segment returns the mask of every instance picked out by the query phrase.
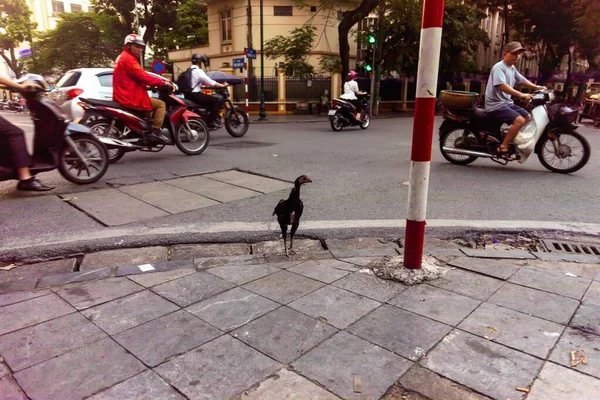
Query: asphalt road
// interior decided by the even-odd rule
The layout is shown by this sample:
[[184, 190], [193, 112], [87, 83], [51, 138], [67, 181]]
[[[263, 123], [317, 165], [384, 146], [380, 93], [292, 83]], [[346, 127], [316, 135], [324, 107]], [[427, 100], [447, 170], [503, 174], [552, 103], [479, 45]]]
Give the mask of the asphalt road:
[[[127, 184], [150, 178], [163, 179], [235, 168], [289, 181], [302, 174], [308, 175], [314, 182], [304, 187], [301, 195], [305, 204], [304, 220], [404, 219], [406, 215], [409, 169], [413, 118], [376, 119], [368, 130], [353, 128], [334, 133], [327, 122], [254, 124], [244, 138], [232, 138], [223, 130], [213, 132], [209, 148], [201, 156], [186, 156], [171, 146], [159, 153], [129, 153], [118, 163], [111, 165], [103, 181], [90, 186], [82, 187], [67, 182], [56, 171], [39, 175], [43, 182], [57, 186], [55, 193], [67, 193], [104, 187], [107, 182]], [[436, 139], [433, 147], [427, 216], [431, 219], [564, 221], [600, 223], [600, 187], [599, 166], [600, 130], [585, 124], [579, 128], [592, 145], [592, 157], [587, 166], [575, 174], [565, 175], [552, 173], [543, 168], [534, 154], [524, 165], [516, 163], [501, 166], [489, 160], [478, 160], [470, 166], [451, 165], [441, 157]], [[178, 223], [239, 221], [248, 222], [270, 222], [273, 206], [288, 193], [280, 192], [153, 220], [144, 224], [148, 226], [167, 226]], [[15, 206], [21, 196], [33, 196], [16, 192], [14, 182], [0, 182], [0, 195], [5, 206]], [[16, 123], [30, 135], [34, 127], [27, 116], [2, 111], [2, 116]], [[441, 119], [437, 117], [435, 127], [439, 127]]]

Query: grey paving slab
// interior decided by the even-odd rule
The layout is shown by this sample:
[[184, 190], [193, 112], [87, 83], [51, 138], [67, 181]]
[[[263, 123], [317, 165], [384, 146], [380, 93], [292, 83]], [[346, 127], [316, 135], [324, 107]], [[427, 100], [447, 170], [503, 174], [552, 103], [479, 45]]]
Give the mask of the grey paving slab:
[[87, 399], [90, 400], [110, 400], [117, 399], [140, 400], [154, 399], [169, 400], [186, 400], [174, 388], [169, 385], [153, 371], [146, 371], [133, 377]]
[[152, 205], [169, 213], [175, 214], [220, 204], [219, 202], [174, 186], [161, 182], [152, 182], [135, 185], [121, 187], [119, 190], [129, 195]]
[[367, 249], [378, 248], [388, 248], [386, 247], [398, 248], [398, 245], [394, 242], [390, 240], [382, 238], [370, 237], [358, 237], [354, 238], [337, 239], [335, 238], [325, 240], [328, 249], [333, 250]]
[[585, 354], [587, 360], [586, 364], [582, 363], [578, 364], [574, 369], [587, 374], [600, 378], [600, 336], [571, 328], [566, 328], [564, 333], [551, 353], [550, 360], [566, 367], [571, 368], [571, 351], [582, 350]]
[[355, 265], [359, 267], [363, 267], [368, 265], [372, 263], [372, 262], [380, 259], [382, 257], [350, 257], [348, 258], [340, 258], [341, 261]]
[[109, 337], [84, 347], [57, 357], [14, 374], [15, 378], [30, 398], [61, 399], [79, 399], [93, 394], [139, 373], [145, 369], [142, 363], [129, 354]]
[[24, 279], [10, 281], [6, 282], [0, 283], [0, 294], [5, 294], [14, 292], [19, 291], [29, 291], [34, 289], [39, 278], [22, 278]]
[[398, 282], [381, 279], [370, 273], [360, 272], [356, 272], [332, 284], [335, 286], [381, 302], [385, 302], [408, 289], [408, 287]]
[[[252, 254], [279, 254], [283, 253], [283, 240], [266, 241], [252, 244]], [[312, 239], [294, 239], [294, 250], [298, 253], [303, 253], [315, 251], [322, 251], [324, 250], [320, 241]]]
[[[293, 363], [294, 369], [304, 376], [320, 384], [343, 399], [353, 399], [380, 398], [397, 379], [411, 367], [412, 363], [400, 357], [395, 354], [346, 332], [342, 331], [332, 337]], [[354, 392], [354, 377], [358, 377], [362, 383], [361, 393]]]
[[185, 311], [181, 310], [113, 336], [115, 340], [147, 365], [153, 367], [172, 357], [182, 354], [187, 351], [203, 344], [221, 335], [220, 331]]
[[186, 310], [222, 330], [227, 332], [237, 328], [275, 309], [281, 305], [263, 297], [238, 287], [210, 298], [187, 308]]
[[535, 252], [534, 254], [538, 259], [546, 261], [565, 261], [569, 262], [592, 263], [600, 263], [600, 257], [598, 256], [587, 255], [565, 254], [557, 253]]
[[[305, 261], [303, 260], [295, 260], [297, 261], [293, 261], [271, 262], [267, 262], [267, 265], [273, 266], [280, 269], [288, 269], [301, 263]], [[334, 261], [332, 260], [320, 260], [323, 261]]]
[[509, 279], [510, 282], [560, 295], [577, 299], [581, 299], [591, 282], [589, 279], [567, 276], [535, 267], [523, 267]]
[[595, 281], [600, 281], [600, 269], [594, 278]]
[[[250, 256], [250, 245], [242, 243], [226, 243], [224, 244], [195, 244], [177, 245], [172, 247], [170, 260], [185, 260], [203, 258], [218, 257], [241, 256]], [[235, 257], [229, 260], [231, 263], [236, 262]], [[197, 265], [199, 260], [194, 260]]]
[[8, 368], [5, 363], [1, 362], [0, 363], [0, 377], [2, 377], [6, 375], [11, 373], [11, 372]]
[[56, 293], [62, 298], [79, 310], [82, 310], [106, 302], [143, 290], [143, 287], [123, 277], [118, 278], [110, 278], [97, 281], [71, 284], [58, 289]]
[[[280, 369], [282, 365], [228, 335], [225, 335], [213, 341], [157, 367], [155, 371], [189, 398], [210, 400], [231, 398]], [[185, 374], [180, 373], [185, 370]]]
[[414, 365], [408, 372], [401, 377], [399, 382], [405, 389], [425, 395], [428, 399], [437, 400], [445, 400], [449, 399], [464, 400], [489, 400], [489, 397], [478, 394], [466, 387], [448, 379], [440, 376], [429, 370], [418, 365]]
[[469, 270], [497, 278], [505, 280], [509, 278], [521, 268], [505, 260], [483, 259], [468, 257], [463, 256], [450, 261], [449, 264], [460, 268]]
[[161, 246], [152, 246], [154, 247], [130, 248], [124, 249], [110, 250], [86, 254], [84, 257], [80, 267], [80, 271], [86, 271], [109, 267], [115, 267], [129, 265], [137, 265], [141, 264], [162, 262], [167, 261], [167, 254], [168, 248]]
[[[342, 261], [334, 259], [313, 259], [311, 260], [304, 260], [300, 263], [307, 265], [309, 265], [315, 268], [320, 268], [327, 269], [332, 268], [338, 270], [353, 272], [359, 269], [356, 265]], [[300, 265], [299, 263], [295, 265]], [[290, 270], [290, 268], [287, 269]]]
[[177, 310], [179, 307], [148, 290], [145, 290], [113, 301], [83, 310], [82, 314], [95, 324], [111, 335], [113, 335]]
[[592, 283], [586, 293], [582, 300], [584, 304], [591, 305], [595, 305], [599, 307], [600, 310], [600, 282], [592, 282]]
[[54, 294], [35, 298], [18, 303], [5, 306], [0, 309], [0, 335], [17, 330], [71, 313], [76, 310], [63, 300]]
[[318, 400], [340, 400], [338, 397], [318, 386], [305, 378], [295, 373], [284, 368], [264, 381], [257, 387], [253, 387], [243, 392], [239, 399], [244, 400], [295, 399], [299, 400], [303, 399]]
[[186, 307], [192, 304], [225, 291], [236, 286], [216, 276], [203, 272], [199, 272], [155, 286], [151, 290], [182, 307]]
[[42, 288], [56, 286], [60, 286], [72, 283], [83, 282], [112, 277], [114, 271], [110, 268], [103, 268], [101, 269], [79, 272], [75, 272], [63, 274], [50, 275], [42, 277], [37, 284], [37, 288]]
[[583, 278], [594, 279], [597, 273], [600, 273], [600, 264], [554, 261], [532, 260], [526, 260], [525, 262], [527, 266], [540, 268], [546, 270], [553, 272], [560, 273], [566, 276], [567, 273], [576, 275]]
[[383, 305], [349, 327], [347, 331], [411, 360], [416, 361], [422, 357], [440, 340], [450, 331], [452, 327], [395, 307], [387, 305]]
[[260, 176], [234, 170], [228, 171], [202, 175], [205, 177], [219, 181], [242, 187], [264, 193], [273, 192], [286, 189], [290, 191], [293, 187], [293, 183], [291, 183], [275, 179]]
[[600, 335], [600, 314], [598, 311], [598, 306], [594, 305], [581, 304], [574, 316], [569, 325], [580, 330], [593, 333]]
[[477, 300], [428, 285], [424, 284], [422, 285], [414, 286], [389, 301], [389, 303], [401, 308], [447, 324], [454, 325], [458, 324], [478, 306], [482, 302]]
[[457, 269], [449, 271], [439, 279], [427, 282], [431, 285], [459, 294], [474, 298], [480, 300], [485, 301], [501, 287], [504, 283], [503, 281], [471, 272]]
[[197, 269], [202, 270], [216, 267], [220, 266], [235, 265], [250, 265], [259, 264], [263, 263], [267, 261], [262, 255], [255, 255], [245, 254], [247, 255], [227, 256], [203, 257], [194, 257], [194, 263]]
[[456, 248], [452, 248], [448, 249], [444, 248], [433, 248], [429, 249], [425, 248], [424, 250], [424, 254], [429, 255], [436, 257], [460, 257], [464, 255], [464, 254], [460, 249]]
[[194, 263], [192, 259], [182, 260], [165, 261], [153, 263], [149, 263], [134, 265], [118, 266], [115, 276], [125, 276], [149, 274], [157, 272], [163, 272], [176, 270], [186, 268], [194, 268]]
[[[278, 253], [268, 254], [264, 254], [264, 259], [268, 262], [273, 262], [296, 261], [316, 260], [320, 260], [333, 259], [333, 257], [329, 251], [322, 250], [310, 251], [300, 251], [296, 250], [296, 254], [291, 255], [287, 255], [283, 254], [283, 241], [281, 247], [281, 251]], [[296, 247], [294, 244], [294, 250]]]
[[22, 391], [15, 380], [9, 375], [5, 375], [0, 377], [0, 397], [4, 400], [27, 400], [27, 397]]
[[439, 374], [486, 395], [496, 399], [522, 399], [526, 394], [516, 391], [516, 387], [529, 387], [535, 378], [543, 362], [531, 356], [465, 332], [454, 330], [448, 335], [421, 361], [421, 365]]
[[103, 189], [79, 193], [75, 197], [67, 196], [74, 205], [105, 225], [112, 226], [120, 225], [169, 215], [169, 213], [126, 194], [114, 189]]
[[381, 303], [348, 291], [331, 286], [326, 286], [289, 304], [290, 307], [316, 318], [325, 318], [326, 322], [340, 329], [343, 329], [381, 305]]
[[18, 371], [81, 347], [87, 344], [108, 337], [101, 330], [78, 313], [74, 313], [8, 334], [0, 337], [0, 354], [13, 371]]
[[544, 359], [555, 344], [564, 330], [564, 326], [489, 303], [483, 303], [457, 327], [479, 336], [538, 357]]
[[350, 273], [349, 271], [334, 268], [316, 261], [308, 260], [287, 270], [325, 283], [331, 283], [344, 277]]
[[46, 275], [65, 273], [69, 272], [73, 272], [75, 265], [76, 259], [71, 258], [52, 261], [48, 261], [39, 263], [22, 265], [12, 269], [9, 271], [0, 271], [0, 283], [1, 283], [28, 278], [37, 278]]
[[536, 257], [528, 251], [522, 250], [512, 250], [508, 251], [504, 250], [496, 250], [461, 248], [461, 251], [470, 257], [486, 258], [499, 259], [535, 259]]
[[239, 328], [230, 334], [241, 340], [252, 347], [282, 363], [287, 364], [292, 362], [335, 333], [338, 329], [286, 307], [281, 307]]
[[527, 399], [532, 400], [565, 399], [590, 400], [597, 400], [600, 392], [600, 380], [582, 374], [573, 369], [566, 368], [547, 361], [538, 378], [533, 385]]
[[579, 304], [577, 300], [525, 287], [507, 283], [489, 299], [489, 302], [518, 311], [548, 320], [562, 324], [567, 324]]
[[283, 270], [244, 285], [244, 288], [258, 294], [283, 304], [289, 303], [303, 296], [316, 290], [324, 285], [323, 283]]
[[135, 275], [131, 275], [127, 277], [137, 283], [145, 287], [150, 287], [173, 280], [195, 273], [197, 271], [193, 268], [182, 268], [180, 269], [176, 269], [171, 271], [157, 272]]
[[2, 294], [0, 296], [0, 307], [28, 300], [34, 298], [44, 296], [53, 293], [49, 290], [45, 289], [46, 290], [40, 290], [24, 291], [12, 293]]
[[267, 264], [258, 264], [254, 265], [248, 265], [234, 266], [236, 265], [218, 267], [207, 270], [208, 273], [218, 276], [227, 281], [239, 285], [258, 279], [276, 272], [280, 271], [280, 269], [274, 266]]
[[333, 256], [338, 259], [350, 258], [361, 257], [375, 257], [392, 256], [396, 256], [402, 252], [396, 248], [389, 246], [384, 247], [374, 248], [352, 249], [329, 250]]
[[165, 181], [165, 183], [203, 196], [219, 202], [228, 202], [261, 195], [260, 192], [255, 191], [225, 183], [201, 176], [195, 176]]

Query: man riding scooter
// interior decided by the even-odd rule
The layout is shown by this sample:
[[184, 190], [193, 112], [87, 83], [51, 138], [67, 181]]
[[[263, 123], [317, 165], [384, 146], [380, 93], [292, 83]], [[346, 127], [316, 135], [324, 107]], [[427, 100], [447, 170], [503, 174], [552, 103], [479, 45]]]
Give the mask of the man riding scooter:
[[146, 85], [159, 87], [164, 86], [173, 87], [170, 82], [153, 76], [145, 72], [139, 62], [146, 44], [138, 34], [130, 34], [125, 38], [123, 51], [116, 60], [113, 76], [113, 100], [132, 113], [142, 118], [151, 119], [153, 130], [146, 139], [152, 143], [171, 144], [170, 138], [162, 134], [161, 130], [166, 111], [166, 104], [161, 100], [148, 97]]

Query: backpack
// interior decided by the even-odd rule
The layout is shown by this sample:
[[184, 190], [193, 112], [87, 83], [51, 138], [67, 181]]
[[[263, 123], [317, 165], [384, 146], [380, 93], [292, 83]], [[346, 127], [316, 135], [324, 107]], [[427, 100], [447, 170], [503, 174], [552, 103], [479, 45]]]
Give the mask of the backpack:
[[183, 93], [190, 92], [194, 89], [194, 86], [192, 86], [192, 69], [191, 67], [179, 75], [177, 79], [176, 83], [178, 87], [179, 91]]

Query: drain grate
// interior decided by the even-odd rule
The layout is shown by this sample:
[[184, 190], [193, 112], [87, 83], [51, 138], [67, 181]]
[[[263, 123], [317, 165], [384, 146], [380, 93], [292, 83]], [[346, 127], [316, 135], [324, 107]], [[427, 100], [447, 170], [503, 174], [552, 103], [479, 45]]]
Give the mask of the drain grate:
[[543, 239], [541, 242], [546, 250], [547, 251], [556, 253], [577, 254], [600, 255], [600, 244], [594, 244], [575, 242], [562, 241], [550, 240]]

